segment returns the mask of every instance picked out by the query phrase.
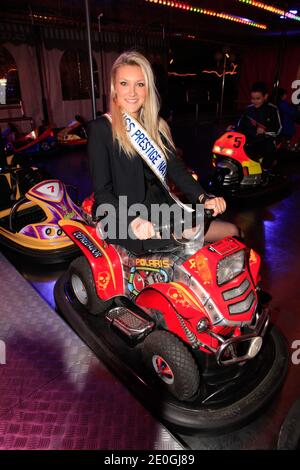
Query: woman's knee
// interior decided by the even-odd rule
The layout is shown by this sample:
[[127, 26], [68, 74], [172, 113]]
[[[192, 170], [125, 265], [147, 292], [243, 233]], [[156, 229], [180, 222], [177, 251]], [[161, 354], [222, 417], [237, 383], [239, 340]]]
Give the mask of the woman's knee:
[[243, 234], [238, 227], [234, 224], [228, 222], [220, 221], [213, 221], [210, 226], [204, 238], [206, 242], [213, 242], [218, 241], [226, 237], [233, 236], [241, 238], [243, 238]]
[[235, 224], [229, 223], [228, 224], [228, 234], [227, 236], [243, 237], [243, 233], [242, 232]]

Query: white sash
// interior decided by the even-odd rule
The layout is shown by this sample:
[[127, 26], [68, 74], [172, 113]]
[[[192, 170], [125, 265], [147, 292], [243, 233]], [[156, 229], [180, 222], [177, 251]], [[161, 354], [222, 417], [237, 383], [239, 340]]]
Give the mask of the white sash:
[[[128, 134], [128, 137], [133, 147], [142, 158], [159, 180], [174, 201], [182, 208], [188, 212], [195, 212], [192, 208], [180, 201], [171, 191], [167, 183], [167, 161], [164, 154], [161, 149], [153, 139], [148, 134], [141, 124], [131, 116], [124, 112], [124, 117], [125, 127]], [[110, 116], [107, 115], [111, 119]]]

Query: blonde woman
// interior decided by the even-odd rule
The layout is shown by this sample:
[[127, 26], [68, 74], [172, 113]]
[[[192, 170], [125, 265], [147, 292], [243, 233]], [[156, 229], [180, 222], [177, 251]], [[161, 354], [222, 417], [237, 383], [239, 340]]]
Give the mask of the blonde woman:
[[[102, 204], [111, 204], [115, 207], [117, 218], [120, 213], [120, 196], [127, 196], [127, 207], [122, 206], [121, 211], [126, 211], [131, 204], [141, 203], [148, 207], [152, 204], [174, 204], [174, 200], [170, 194], [166, 182], [168, 178], [172, 180], [190, 203], [204, 202], [205, 207], [212, 209], [214, 217], [226, 210], [226, 204], [223, 198], [218, 197], [207, 199], [205, 192], [198, 182], [189, 174], [182, 160], [177, 158], [174, 145], [168, 125], [159, 115], [159, 100], [150, 63], [143, 55], [134, 50], [122, 53], [112, 65], [111, 77], [110, 113], [90, 123], [88, 131], [88, 150], [95, 197], [95, 211]], [[137, 253], [161, 247], [171, 242], [160, 239], [151, 222], [137, 215], [126, 218], [136, 239], [127, 238], [126, 240], [110, 239], [110, 243], [118, 243]], [[205, 240], [214, 241], [228, 235], [238, 235], [238, 229], [232, 224], [214, 220], [205, 236]]]

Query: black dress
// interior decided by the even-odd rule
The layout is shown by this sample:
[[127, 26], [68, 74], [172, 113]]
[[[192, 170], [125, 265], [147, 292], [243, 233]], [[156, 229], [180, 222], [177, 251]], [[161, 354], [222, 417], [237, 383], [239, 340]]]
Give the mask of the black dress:
[[[95, 199], [94, 212], [101, 204], [110, 203], [116, 208], [117, 225], [122, 211], [128, 211], [129, 206], [136, 203], [143, 203], [149, 208], [154, 203], [159, 204], [163, 203], [174, 204], [173, 200], [147, 165], [139, 155], [129, 158], [119, 147], [117, 143], [113, 142], [111, 125], [107, 117], [103, 116], [89, 124], [88, 131], [88, 152]], [[177, 183], [176, 185], [190, 203], [196, 203], [200, 195], [205, 193], [202, 187], [188, 172], [183, 162], [177, 157], [175, 153], [170, 151], [168, 158], [167, 176]], [[153, 239], [149, 240], [134, 240], [130, 238], [121, 240], [117, 237], [109, 239], [110, 243], [118, 243], [133, 252], [140, 253], [162, 247], [169, 244], [168, 240]], [[127, 196], [127, 205], [120, 206], [119, 196]], [[127, 217], [128, 226], [137, 215]]]

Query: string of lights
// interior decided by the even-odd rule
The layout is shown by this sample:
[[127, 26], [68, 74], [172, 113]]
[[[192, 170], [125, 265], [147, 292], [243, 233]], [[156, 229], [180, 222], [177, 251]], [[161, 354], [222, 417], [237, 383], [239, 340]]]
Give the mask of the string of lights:
[[[225, 75], [236, 75], [237, 73], [236, 68], [237, 70], [238, 64], [232, 64], [232, 69], [227, 71], [225, 71]], [[220, 78], [224, 76], [224, 71], [223, 73], [219, 73], [215, 70], [203, 70], [202, 73], [213, 74], [215, 74]]]
[[238, 0], [239, 2], [250, 5], [254, 7], [262, 9], [274, 14], [276, 14], [283, 18], [286, 18], [298, 21], [300, 21], [300, 16], [298, 16], [292, 11], [286, 11], [282, 9], [275, 7], [275, 6], [252, 0]]
[[169, 77], [170, 76], [183, 77], [193, 77], [198, 75], [195, 73], [182, 73], [172, 72], [168, 72]]
[[267, 26], [264, 24], [258, 23], [249, 19], [229, 14], [222, 12], [218, 12], [208, 9], [200, 8], [187, 3], [178, 2], [174, 1], [162, 0], [145, 0], [146, 2], [154, 4], [161, 6], [165, 6], [170, 8], [174, 8], [193, 13], [207, 15], [221, 19], [226, 20], [253, 27], [263, 29], [267, 29]]

